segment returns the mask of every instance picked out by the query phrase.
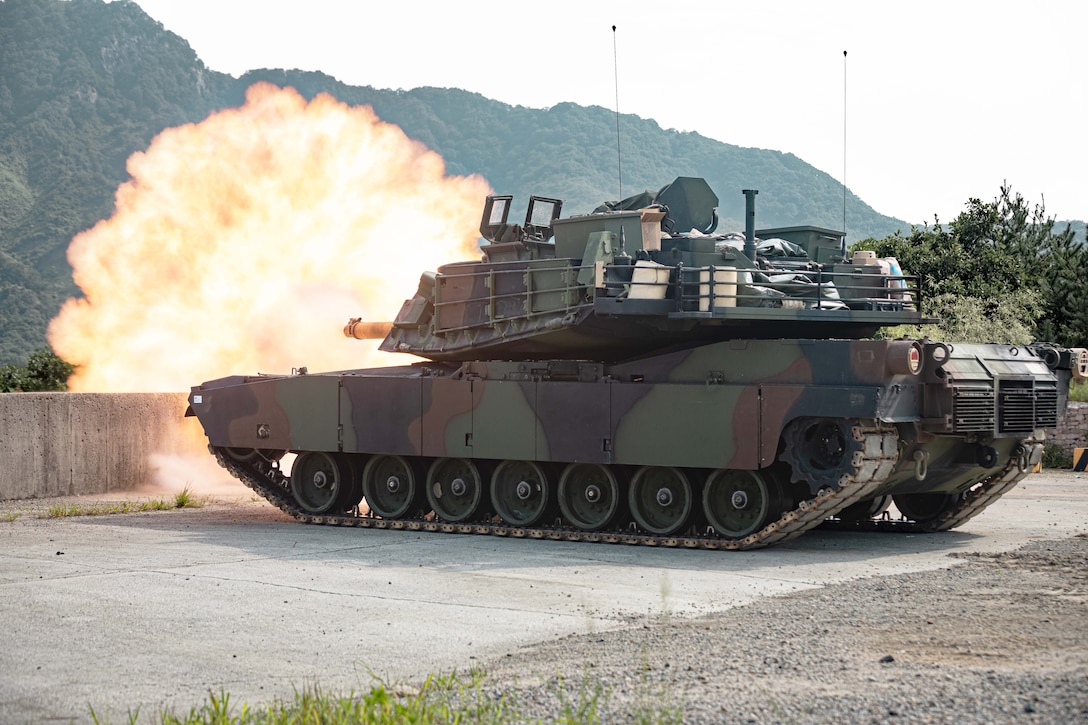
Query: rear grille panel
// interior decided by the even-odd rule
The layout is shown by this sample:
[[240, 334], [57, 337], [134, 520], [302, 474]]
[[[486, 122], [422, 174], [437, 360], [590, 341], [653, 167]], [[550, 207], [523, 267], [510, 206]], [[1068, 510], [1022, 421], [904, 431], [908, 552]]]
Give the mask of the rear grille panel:
[[1055, 385], [1045, 383], [1037, 387], [1034, 380], [998, 379], [996, 396], [991, 386], [956, 386], [953, 391], [952, 431], [963, 433], [990, 433], [996, 435], [1028, 435], [1037, 428], [1056, 428], [1058, 417], [1058, 398]]
[[953, 432], [990, 432], [994, 430], [995, 416], [995, 403], [992, 389], [988, 385], [984, 387], [955, 387], [953, 391], [952, 428]]

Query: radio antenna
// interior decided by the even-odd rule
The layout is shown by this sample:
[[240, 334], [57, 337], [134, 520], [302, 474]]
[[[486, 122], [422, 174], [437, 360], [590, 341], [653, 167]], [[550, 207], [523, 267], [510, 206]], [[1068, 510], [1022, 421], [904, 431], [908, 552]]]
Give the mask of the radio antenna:
[[843, 105], [844, 109], [843, 116], [843, 178], [842, 182], [843, 186], [843, 229], [842, 254], [845, 259], [846, 247], [846, 229], [847, 185], [846, 181], [847, 163], [847, 51], [843, 50], [843, 56], [844, 60], [843, 65]]
[[623, 200], [622, 181], [622, 161], [620, 145], [620, 122], [619, 99], [618, 72], [618, 61], [616, 35], [617, 26], [612, 24], [614, 53], [614, 75], [615, 97], [616, 138], [617, 150], [617, 166], [619, 189], [619, 195], [618, 200]]

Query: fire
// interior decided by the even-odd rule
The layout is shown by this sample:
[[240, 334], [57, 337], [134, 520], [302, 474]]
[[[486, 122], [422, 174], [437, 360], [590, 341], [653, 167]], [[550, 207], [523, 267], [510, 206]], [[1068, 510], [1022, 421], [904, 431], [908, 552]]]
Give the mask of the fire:
[[131, 180], [118, 188], [115, 215], [74, 238], [67, 253], [84, 298], [68, 300], [49, 327], [49, 339], [56, 353], [79, 367], [68, 388], [78, 391], [113, 392], [183, 391], [205, 380], [234, 373], [285, 372], [304, 365], [314, 372], [407, 362], [376, 351], [376, 344], [345, 339], [341, 330], [349, 317], [389, 321], [414, 292], [421, 272], [443, 263], [477, 257], [476, 232], [483, 197], [490, 192], [482, 177], [446, 177], [442, 158], [406, 136], [398, 127], [380, 121], [369, 107], [349, 107], [324, 94], [307, 103], [296, 91], [259, 83], [249, 89], [244, 106], [216, 113], [200, 123], [166, 130], [127, 162]]

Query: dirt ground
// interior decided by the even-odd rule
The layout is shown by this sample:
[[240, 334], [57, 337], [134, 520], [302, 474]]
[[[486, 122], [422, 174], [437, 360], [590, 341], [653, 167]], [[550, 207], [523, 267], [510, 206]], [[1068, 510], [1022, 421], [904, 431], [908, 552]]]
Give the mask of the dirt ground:
[[555, 693], [587, 679], [601, 689], [605, 719], [620, 721], [641, 716], [697, 722], [1021, 722], [1088, 722], [1088, 535], [1037, 541], [1015, 551], [993, 554], [966, 554], [955, 568], [856, 581], [764, 600], [717, 615], [687, 621], [646, 621], [641, 627], [593, 636], [577, 636], [531, 648], [497, 662], [488, 671], [494, 688], [513, 688], [529, 711], [546, 719], [558, 716]]

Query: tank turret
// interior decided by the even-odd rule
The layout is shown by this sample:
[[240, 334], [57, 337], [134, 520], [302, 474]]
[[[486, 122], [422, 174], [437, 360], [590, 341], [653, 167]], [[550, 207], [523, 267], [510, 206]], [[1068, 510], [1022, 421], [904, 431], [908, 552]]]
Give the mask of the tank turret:
[[450, 264], [423, 275], [415, 295], [404, 303], [380, 349], [439, 360], [548, 358], [619, 360], [677, 346], [740, 338], [783, 338], [811, 336], [857, 339], [872, 336], [881, 326], [922, 323], [917, 278], [867, 259], [846, 261], [826, 254], [828, 241], [838, 251], [844, 233], [815, 227], [792, 227], [780, 233], [797, 241], [762, 234], [758, 247], [754, 235], [754, 191], [748, 190], [748, 240], [733, 234], [716, 234], [718, 199], [702, 179], [679, 178], [655, 194], [647, 192], [589, 214], [559, 219], [560, 201], [533, 196], [523, 226], [508, 224], [511, 196], [488, 196], [480, 228], [484, 239], [481, 261]]

